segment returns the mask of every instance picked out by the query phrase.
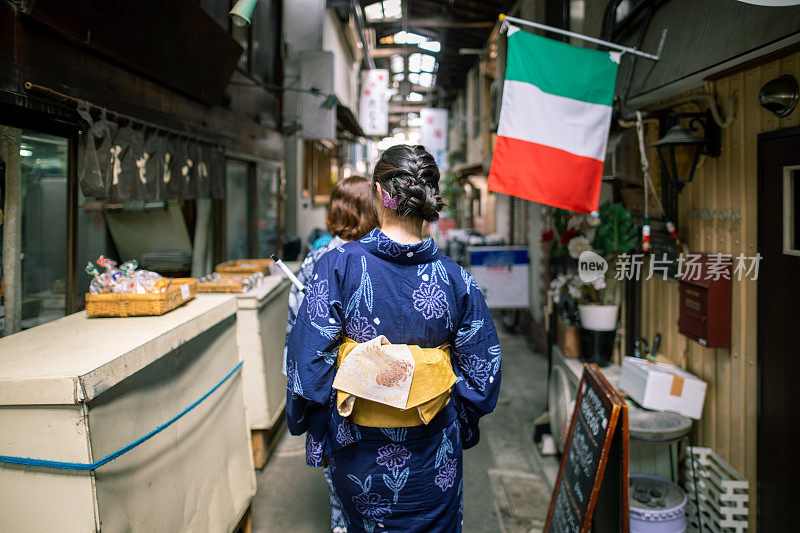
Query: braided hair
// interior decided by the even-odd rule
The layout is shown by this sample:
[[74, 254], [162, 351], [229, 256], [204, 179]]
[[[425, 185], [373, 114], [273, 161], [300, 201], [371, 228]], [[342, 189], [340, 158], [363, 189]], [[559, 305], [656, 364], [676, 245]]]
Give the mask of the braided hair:
[[422, 146], [396, 145], [386, 150], [381, 156], [374, 169], [373, 182], [379, 183], [384, 191], [397, 200], [397, 215], [402, 218], [415, 218], [430, 222], [437, 221], [445, 204], [440, 194], [439, 188], [440, 172], [432, 155]]

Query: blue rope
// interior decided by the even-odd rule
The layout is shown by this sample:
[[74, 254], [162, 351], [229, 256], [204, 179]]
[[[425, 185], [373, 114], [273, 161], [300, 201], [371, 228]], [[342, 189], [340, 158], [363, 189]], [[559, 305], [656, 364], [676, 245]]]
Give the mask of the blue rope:
[[196, 407], [206, 399], [228, 380], [242, 367], [243, 361], [240, 361], [228, 374], [201, 397], [168, 421], [141, 437], [112, 453], [93, 463], [78, 463], [54, 461], [21, 457], [0, 455], [0, 463], [14, 464], [59, 469], [83, 471], [92, 471], [119, 457], [153, 437], [171, 425]]

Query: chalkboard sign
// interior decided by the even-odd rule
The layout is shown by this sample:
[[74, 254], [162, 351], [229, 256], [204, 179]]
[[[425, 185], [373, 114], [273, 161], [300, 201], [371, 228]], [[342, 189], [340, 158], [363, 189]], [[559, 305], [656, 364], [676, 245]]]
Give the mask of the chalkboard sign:
[[544, 531], [558, 533], [585, 532], [589, 530], [598, 498], [602, 501], [602, 519], [595, 523], [594, 531], [628, 531], [627, 407], [622, 399], [595, 365], [585, 365], [558, 477], [553, 494]]

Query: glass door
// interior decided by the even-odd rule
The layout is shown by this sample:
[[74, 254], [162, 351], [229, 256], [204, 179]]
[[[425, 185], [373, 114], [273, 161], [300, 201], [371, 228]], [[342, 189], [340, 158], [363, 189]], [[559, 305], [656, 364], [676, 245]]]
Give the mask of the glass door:
[[225, 225], [225, 251], [227, 260], [252, 258], [252, 246], [251, 215], [254, 203], [252, 180], [252, 164], [244, 161], [236, 160], [228, 160], [226, 168]]
[[66, 314], [67, 244], [68, 157], [69, 141], [65, 138], [23, 130], [19, 149], [20, 161], [20, 191], [21, 237], [19, 253], [21, 262], [21, 328], [26, 329], [60, 318]]
[[280, 167], [270, 165], [260, 164], [257, 167], [257, 180], [256, 185], [257, 193], [257, 257], [266, 258], [279, 251], [279, 241], [280, 237], [279, 218], [280, 200], [279, 196], [280, 188]]

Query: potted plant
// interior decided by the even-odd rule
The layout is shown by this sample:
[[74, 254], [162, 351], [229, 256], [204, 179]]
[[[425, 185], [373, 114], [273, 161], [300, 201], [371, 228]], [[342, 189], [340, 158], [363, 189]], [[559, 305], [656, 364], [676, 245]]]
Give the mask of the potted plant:
[[631, 216], [622, 204], [609, 202], [602, 205], [599, 211], [599, 224], [596, 229], [593, 242], [593, 251], [607, 261], [608, 268], [604, 271], [602, 276], [597, 277], [590, 282], [584, 282], [582, 286], [583, 299], [578, 306], [582, 328], [581, 335], [581, 350], [582, 358], [602, 365], [610, 362], [617, 325], [621, 292], [621, 286], [615, 275], [617, 262], [620, 255], [626, 254], [636, 246], [638, 238], [638, 229]]

